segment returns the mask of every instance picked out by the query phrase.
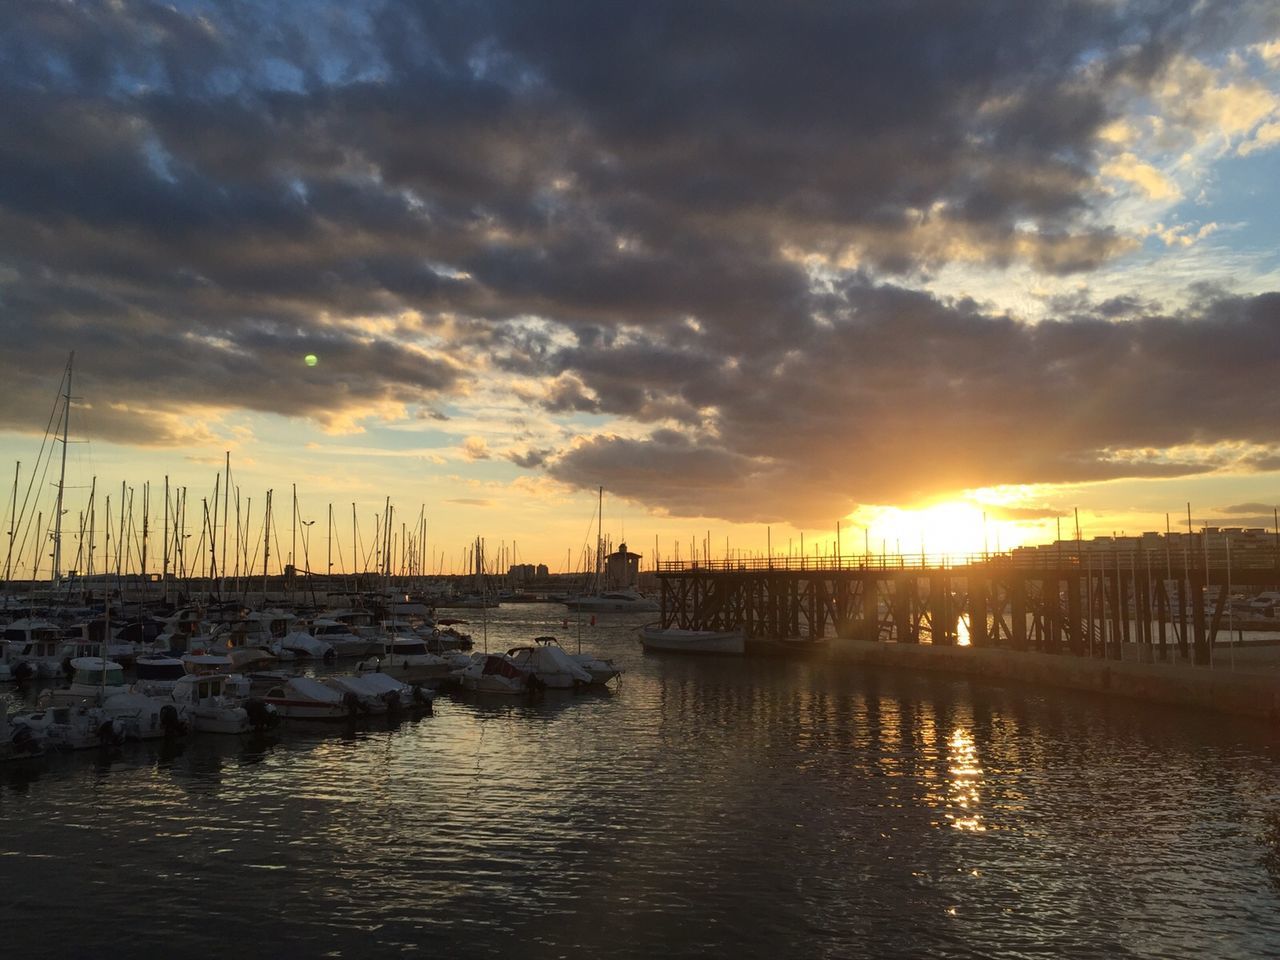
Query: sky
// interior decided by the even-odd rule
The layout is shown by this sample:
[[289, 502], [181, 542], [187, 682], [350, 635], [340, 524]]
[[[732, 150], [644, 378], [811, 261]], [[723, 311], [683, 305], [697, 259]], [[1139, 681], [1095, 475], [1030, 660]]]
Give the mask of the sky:
[[135, 500], [134, 528], [148, 488], [152, 529], [162, 523], [165, 483], [187, 490], [189, 527], [229, 457], [246, 543], [272, 489], [276, 532], [293, 546], [292, 491], [306, 532], [351, 554], [351, 511], [364, 544], [389, 498], [407, 531], [424, 518], [432, 566], [457, 569], [478, 535], [492, 556], [577, 568], [604, 488], [603, 534], [652, 558], [820, 551], [963, 553], [1073, 535], [1164, 529], [1165, 522], [1270, 527], [1280, 486], [1280, 8], [1273, 2], [1054, 0], [734, 3], [97, 2], [4, 2], [0, 78], [0, 476], [25, 569], [39, 565], [58, 472], [34, 468], [74, 350], [64, 524], [80, 523], [90, 488]]

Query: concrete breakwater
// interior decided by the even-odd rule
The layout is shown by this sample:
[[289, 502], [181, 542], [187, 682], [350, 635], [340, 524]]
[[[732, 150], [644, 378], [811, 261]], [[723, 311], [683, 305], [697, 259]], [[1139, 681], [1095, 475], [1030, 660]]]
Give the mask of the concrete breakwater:
[[996, 683], [1024, 683], [1091, 692], [1177, 706], [1269, 720], [1280, 730], [1280, 672], [1273, 670], [1194, 667], [1183, 663], [1120, 661], [971, 647], [897, 643], [841, 639], [831, 641], [830, 652], [834, 660], [874, 666], [946, 673]]

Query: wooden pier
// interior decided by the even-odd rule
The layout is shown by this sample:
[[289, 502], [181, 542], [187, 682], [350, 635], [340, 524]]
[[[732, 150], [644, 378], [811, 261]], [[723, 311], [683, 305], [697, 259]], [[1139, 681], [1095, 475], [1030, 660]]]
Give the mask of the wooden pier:
[[1053, 555], [932, 558], [919, 555], [764, 559], [662, 564], [658, 570], [663, 626], [700, 630], [743, 630], [749, 641], [821, 641], [835, 637], [945, 646], [966, 645], [1120, 660], [1127, 645], [1137, 645], [1146, 660], [1180, 659], [1207, 666], [1220, 633], [1244, 625], [1228, 611], [1230, 588], [1266, 589], [1280, 587], [1280, 550], [1230, 565], [1229, 558], [1172, 556], [1167, 551], [1063, 552]]

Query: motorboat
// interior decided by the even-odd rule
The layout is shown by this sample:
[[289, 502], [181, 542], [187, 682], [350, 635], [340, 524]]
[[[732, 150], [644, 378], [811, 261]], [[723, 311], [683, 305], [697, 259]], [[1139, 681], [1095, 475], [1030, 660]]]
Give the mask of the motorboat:
[[[376, 630], [369, 628], [372, 632], [367, 634], [357, 632], [361, 627], [340, 620], [324, 618], [313, 620], [307, 630], [311, 637], [330, 646], [335, 657], [358, 657], [375, 655], [381, 651], [381, 640]], [[284, 639], [289, 640], [294, 634]]]
[[742, 629], [728, 631], [694, 630], [675, 628], [663, 628], [659, 622], [641, 628], [638, 634], [645, 651], [740, 655], [745, 654], [745, 638]]
[[0, 708], [0, 761], [22, 759], [40, 756], [44, 751], [44, 738], [29, 726], [12, 724], [6, 711]]
[[4, 628], [3, 637], [6, 642], [2, 651], [13, 675], [22, 680], [22, 673], [39, 678], [55, 678], [63, 675], [63, 663], [65, 658], [62, 649], [64, 641], [61, 629], [54, 622], [33, 618], [23, 618], [12, 622]]
[[[102, 707], [81, 704], [54, 706], [41, 710], [14, 715], [9, 720], [15, 736], [30, 736], [50, 749], [77, 750], [117, 745], [126, 740], [126, 728], [124, 723], [109, 716]], [[27, 727], [27, 735], [17, 732], [20, 727]]]
[[384, 639], [384, 655], [359, 662], [357, 671], [363, 673], [382, 673], [405, 682], [438, 682], [444, 680], [457, 665], [444, 657], [429, 652], [426, 640], [419, 637], [393, 636]]
[[245, 684], [236, 684], [241, 678], [215, 673], [202, 674], [188, 674], [178, 681], [170, 695], [174, 703], [185, 708], [192, 727], [199, 732], [226, 734], [241, 734], [274, 726], [280, 721], [276, 709], [267, 702], [245, 698]]
[[167, 738], [185, 733], [190, 727], [186, 709], [164, 697], [156, 697], [134, 692], [125, 692], [109, 696], [102, 701], [102, 709], [113, 722], [120, 725], [126, 738], [132, 740], [146, 740]]
[[[270, 652], [281, 659], [291, 659], [300, 658], [332, 661], [338, 654], [333, 645], [325, 640], [315, 636], [308, 630], [294, 630], [269, 646]], [[346, 628], [341, 628], [344, 634]]]
[[263, 698], [264, 702], [274, 707], [282, 718], [300, 720], [339, 720], [354, 717], [359, 711], [359, 699], [355, 694], [341, 692], [310, 677], [293, 677], [271, 688]]
[[530, 670], [516, 663], [507, 654], [495, 654], [475, 653], [465, 667], [455, 671], [452, 676], [464, 690], [483, 693], [508, 694], [522, 694], [538, 689], [539, 681]]
[[45, 690], [41, 696], [41, 705], [56, 705], [86, 702], [100, 705], [109, 697], [130, 692], [124, 679], [123, 668], [119, 663], [99, 657], [79, 657], [70, 661], [72, 672], [70, 684], [64, 688]]
[[589, 613], [622, 612], [657, 612], [661, 609], [657, 601], [645, 596], [630, 588], [626, 588], [569, 598], [565, 603], [571, 609]]
[[371, 673], [356, 676], [346, 675], [327, 677], [321, 682], [343, 694], [355, 696], [360, 712], [372, 714], [394, 713], [425, 704], [429, 709], [431, 701], [426, 693], [419, 688], [402, 682], [384, 673]]
[[586, 669], [575, 661], [550, 637], [539, 637], [531, 645], [511, 648], [507, 655], [516, 666], [531, 673], [540, 685], [554, 689], [572, 689], [593, 684], [593, 677]]

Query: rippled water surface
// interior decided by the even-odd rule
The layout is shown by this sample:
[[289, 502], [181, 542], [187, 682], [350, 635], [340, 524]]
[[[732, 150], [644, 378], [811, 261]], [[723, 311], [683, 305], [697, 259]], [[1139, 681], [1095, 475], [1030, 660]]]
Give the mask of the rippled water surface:
[[[535, 702], [441, 696], [435, 717], [358, 729], [294, 727], [267, 741], [203, 736], [175, 746], [129, 745], [112, 755], [76, 754], [0, 768], [0, 824], [4, 890], [0, 910], [9, 955], [187, 955], [368, 957], [427, 951], [444, 956], [1147, 957], [1263, 957], [1280, 953], [1280, 887], [1268, 868], [1280, 805], [1280, 735], [1256, 725], [1062, 693], [859, 670], [826, 660], [700, 659], [643, 656], [634, 636], [639, 619], [583, 627], [583, 648], [617, 658], [627, 670], [621, 688], [612, 694], [549, 694]], [[491, 649], [553, 631], [573, 650], [575, 629], [561, 625], [562, 608], [531, 606], [495, 610]]]

